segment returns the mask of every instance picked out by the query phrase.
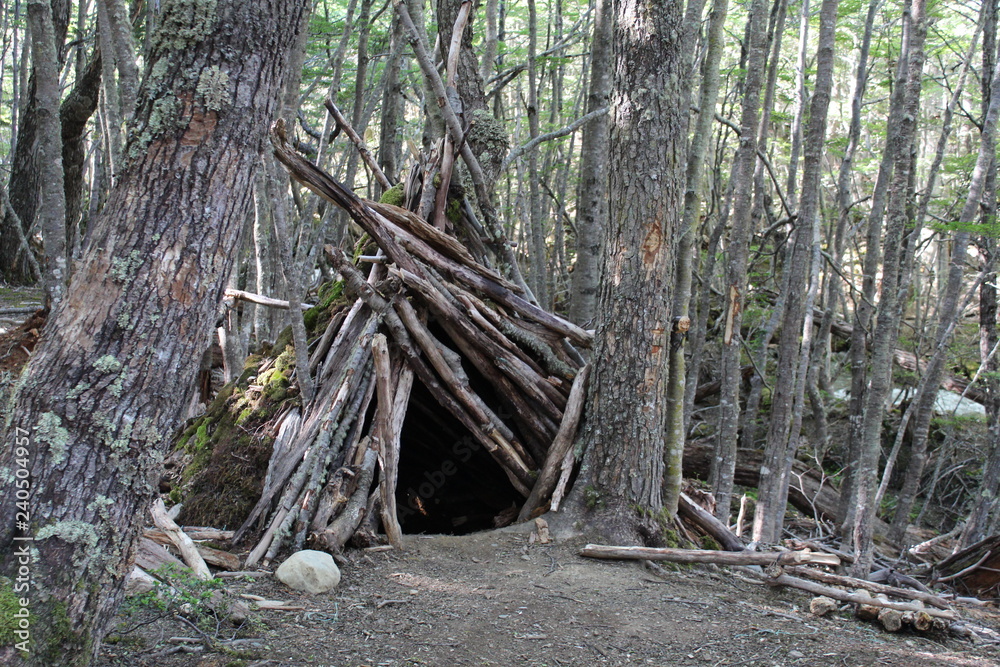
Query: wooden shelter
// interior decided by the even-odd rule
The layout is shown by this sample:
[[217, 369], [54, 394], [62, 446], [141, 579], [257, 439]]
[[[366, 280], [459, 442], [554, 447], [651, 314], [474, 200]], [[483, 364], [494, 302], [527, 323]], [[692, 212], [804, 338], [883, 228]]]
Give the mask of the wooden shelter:
[[309, 370], [317, 387], [311, 402], [282, 416], [260, 500], [236, 535], [236, 541], [251, 533], [261, 535], [245, 566], [273, 559], [283, 547], [315, 546], [337, 552], [357, 531], [375, 532], [377, 515], [390, 542], [398, 546], [402, 530], [444, 532], [482, 529], [526, 519], [541, 508], [558, 504], [569, 483], [576, 460], [572, 445], [583, 407], [587, 368], [577, 348], [590, 346], [593, 334], [536, 306], [522, 288], [477, 258], [459, 241], [407, 209], [362, 199], [288, 148], [280, 124], [271, 134], [276, 155], [293, 177], [326, 200], [343, 208], [380, 248], [366, 276], [341, 250], [327, 245], [324, 252], [342, 277], [353, 307], [332, 319], [310, 356]]

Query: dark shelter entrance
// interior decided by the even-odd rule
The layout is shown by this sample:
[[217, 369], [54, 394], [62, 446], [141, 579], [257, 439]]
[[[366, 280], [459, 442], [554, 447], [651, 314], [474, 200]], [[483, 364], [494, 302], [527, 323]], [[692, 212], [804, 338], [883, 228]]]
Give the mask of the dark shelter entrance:
[[440, 406], [420, 382], [416, 381], [413, 387], [407, 414], [401, 430], [399, 476], [396, 491], [398, 519], [404, 533], [464, 534], [494, 528], [494, 517], [523, 503], [523, 499], [512, 486], [501, 468], [460, 422]]

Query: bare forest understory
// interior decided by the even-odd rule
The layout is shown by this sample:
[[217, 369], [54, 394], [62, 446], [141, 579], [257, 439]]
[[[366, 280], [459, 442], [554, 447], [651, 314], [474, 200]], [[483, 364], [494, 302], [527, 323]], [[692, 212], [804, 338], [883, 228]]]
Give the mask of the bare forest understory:
[[[809, 666], [986, 667], [1000, 663], [1000, 647], [952, 637], [947, 633], [888, 633], [876, 623], [857, 620], [846, 606], [821, 618], [809, 613], [810, 596], [795, 590], [765, 586], [738, 569], [677, 566], [657, 574], [638, 564], [590, 560], [578, 556], [581, 538], [534, 545], [524, 527], [460, 536], [405, 535], [403, 551], [348, 550], [341, 585], [335, 592], [313, 596], [297, 594], [268, 576], [224, 585], [232, 595], [249, 594], [286, 604], [286, 610], [258, 611], [256, 630], [248, 635], [226, 622], [218, 633], [224, 650], [207, 651], [205, 638], [166, 612], [126, 604], [97, 664], [108, 667], [360, 665], [508, 666], [603, 665], [726, 665]], [[963, 609], [962, 614], [999, 629], [1000, 621], [992, 614]]]

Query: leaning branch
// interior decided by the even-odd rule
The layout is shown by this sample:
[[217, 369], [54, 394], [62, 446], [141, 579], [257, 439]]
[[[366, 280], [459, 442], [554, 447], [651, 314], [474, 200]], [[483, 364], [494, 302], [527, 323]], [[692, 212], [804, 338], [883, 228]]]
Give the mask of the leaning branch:
[[501, 171], [505, 170], [512, 163], [523, 155], [537, 146], [541, 143], [568, 135], [587, 123], [595, 119], [608, 113], [608, 107], [602, 107], [583, 116], [568, 125], [548, 133], [540, 135], [523, 145], [512, 150], [502, 164]]

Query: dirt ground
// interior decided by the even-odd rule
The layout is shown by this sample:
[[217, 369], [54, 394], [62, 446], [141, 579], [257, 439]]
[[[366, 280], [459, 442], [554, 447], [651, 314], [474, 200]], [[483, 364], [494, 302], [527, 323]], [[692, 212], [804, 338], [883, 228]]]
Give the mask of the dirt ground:
[[[250, 593], [304, 607], [296, 611], [260, 611], [263, 623], [253, 637], [237, 640], [223, 653], [206, 651], [196, 642], [184, 644], [196, 652], [165, 654], [180, 643], [169, 638], [192, 635], [191, 629], [166, 616], [106, 644], [98, 664], [103, 667], [176, 666], [224, 667], [323, 665], [335, 666], [474, 665], [481, 666], [630, 665], [891, 666], [1000, 666], [1000, 648], [939, 635], [890, 634], [845, 612], [821, 619], [808, 613], [809, 596], [791, 589], [771, 589], [733, 571], [709, 566], [675, 568], [662, 579], [635, 563], [589, 560], [576, 555], [584, 539], [532, 545], [525, 530], [486, 532], [465, 536], [405, 536], [405, 551], [349, 551], [340, 587], [330, 594], [300, 596], [269, 576], [225, 585], [233, 593]], [[980, 615], [978, 624], [1000, 628], [1000, 616]], [[235, 632], [225, 628], [218, 635], [225, 640]]]

